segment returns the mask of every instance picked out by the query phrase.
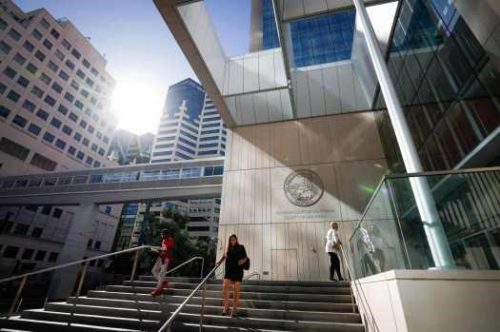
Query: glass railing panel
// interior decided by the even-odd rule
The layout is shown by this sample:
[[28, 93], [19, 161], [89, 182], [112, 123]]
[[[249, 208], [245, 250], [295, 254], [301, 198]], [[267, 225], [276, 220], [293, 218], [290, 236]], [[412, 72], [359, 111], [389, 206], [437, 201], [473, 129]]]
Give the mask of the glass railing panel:
[[481, 269], [496, 270], [500, 269], [500, 171], [496, 169], [490, 171], [437, 173], [409, 176], [390, 176], [386, 178], [375, 193], [349, 243], [351, 255], [357, 278], [393, 269], [429, 269], [436, 268], [428, 238], [430, 224], [422, 221], [412, 186], [417, 181], [429, 187], [426, 197], [418, 197], [433, 207], [434, 220], [438, 220], [443, 229], [445, 246], [451, 251], [453, 260], [448, 268], [465, 269]]
[[403, 268], [407, 265], [403, 242], [396, 214], [394, 210], [392, 197], [393, 193], [385, 182], [380, 185], [363, 217], [362, 221], [359, 226], [355, 231], [350, 242], [350, 248], [352, 255], [354, 270], [357, 277], [363, 277], [389, 270], [399, 268]]

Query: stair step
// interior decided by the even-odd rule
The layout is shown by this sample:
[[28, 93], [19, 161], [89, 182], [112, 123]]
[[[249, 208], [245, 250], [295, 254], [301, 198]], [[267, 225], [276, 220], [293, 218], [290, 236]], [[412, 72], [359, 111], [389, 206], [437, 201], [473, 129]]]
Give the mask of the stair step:
[[[310, 332], [321, 331], [358, 332], [364, 332], [364, 326], [360, 323], [321, 322], [313, 321], [288, 320], [268, 319], [264, 319], [249, 317], [234, 318], [217, 315], [205, 315], [203, 319], [204, 323], [211, 325], [252, 329], [256, 328], [260, 328], [264, 326], [269, 329], [273, 329], [283, 331], [312, 331]], [[199, 323], [200, 319], [199, 314], [193, 314], [180, 312], [176, 321], [192, 323]]]
[[[241, 298], [248, 299], [260, 299], [280, 301], [289, 301], [300, 300], [304, 301], [327, 302], [343, 303], [350, 302], [352, 299], [350, 295], [311, 294], [289, 293], [256, 292], [247, 292], [243, 291], [241, 294]], [[150, 293], [152, 289], [151, 287], [130, 286], [116, 285], [110, 285], [105, 287], [106, 291], [130, 292], [141, 293]], [[181, 295], [188, 296], [192, 291], [188, 289], [182, 289], [170, 288], [164, 293], [167, 295]], [[222, 298], [222, 291], [210, 290], [206, 290], [206, 296]], [[197, 293], [201, 295], [202, 291], [201, 290]]]
[[[250, 332], [248, 331], [257, 332], [291, 332], [293, 331], [277, 330], [261, 328], [252, 328], [250, 331], [248, 328], [238, 327], [232, 327], [203, 324], [203, 331], [206, 332]], [[176, 324], [176, 332], [199, 332], [200, 328], [199, 323], [190, 323], [180, 322]]]
[[68, 326], [68, 322], [52, 321], [23, 318], [19, 316], [14, 316], [6, 320], [4, 319], [0, 320], [0, 331], [39, 331], [43, 332], [52, 331], [64, 332], [68, 331], [97, 332], [110, 331], [133, 332], [141, 331], [134, 329], [116, 328], [110, 327], [98, 326], [90, 324], [77, 324], [73, 323]]
[[[295, 281], [273, 280], [261, 280], [252, 279], [248, 280], [245, 280], [241, 283], [246, 285], [279, 286], [290, 286], [313, 287], [349, 287], [351, 282], [347, 281], [338, 281], [334, 282], [330, 281]], [[188, 283], [197, 284], [203, 279], [198, 278], [176, 277], [167, 277], [166, 280], [170, 282]], [[140, 276], [138, 281], [157, 281], [151, 276]], [[222, 279], [209, 279], [207, 284], [222, 284]]]
[[[240, 303], [242, 307], [247, 307], [263, 309], [275, 309], [298, 310], [308, 310], [330, 312], [352, 312], [352, 303], [339, 303], [296, 301], [275, 301], [255, 299], [251, 300], [247, 299], [241, 299]], [[149, 302], [157, 303], [157, 305], [164, 302], [171, 303], [180, 303], [184, 301], [187, 296], [177, 296], [163, 295], [154, 299], [148, 294], [143, 293], [123, 292], [97, 291], [89, 291], [87, 295], [90, 298], [110, 298], [118, 300], [123, 300]], [[204, 302], [208, 305], [222, 306], [222, 301], [221, 297], [207, 297]], [[196, 296], [190, 299], [190, 304], [201, 304], [203, 298]]]
[[[112, 301], [101, 299], [101, 301], [87, 301], [93, 299], [83, 298], [78, 298], [79, 303], [75, 305], [68, 303], [48, 303], [45, 309], [50, 311], [71, 312], [89, 314], [111, 315], [123, 317], [129, 317], [150, 319], [161, 320], [168, 316], [178, 308], [178, 304], [170, 304], [166, 303], [158, 306], [157, 310], [145, 309], [139, 304], [135, 303], [135, 308], [127, 308]], [[361, 319], [360, 315], [355, 313], [340, 313], [288, 310], [244, 308], [242, 306], [241, 310], [250, 317], [259, 318], [264, 318], [311, 321], [342, 322], [360, 323]], [[205, 314], [210, 315], [219, 315], [223, 309], [219, 306], [205, 305]], [[188, 313], [201, 313], [201, 305], [187, 304], [182, 311]], [[134, 305], [131, 301], [130, 305]]]
[[91, 314], [93, 315], [86, 314], [62, 312], [50, 311], [42, 309], [32, 309], [30, 310], [24, 310], [21, 315], [22, 318], [60, 322], [69, 322], [79, 324], [87, 324], [101, 326], [108, 328], [120, 328], [146, 330], [154, 330], [159, 328], [160, 320], [154, 320], [108, 316], [99, 315]]
[[[242, 293], [251, 291], [256, 292], [288, 293], [313, 294], [345, 294], [350, 295], [350, 286], [318, 286], [314, 287], [294, 286], [283, 285], [279, 286], [270, 285], [250, 284], [242, 283], [241, 288]], [[152, 288], [156, 287], [157, 281], [146, 281], [137, 280], [133, 281], [125, 281], [124, 286], [148, 287]], [[193, 289], [198, 285], [193, 283], [174, 282], [170, 282], [168, 287], [175, 289]], [[207, 284], [207, 290], [213, 290], [222, 291], [222, 282], [218, 282], [217, 284]]]

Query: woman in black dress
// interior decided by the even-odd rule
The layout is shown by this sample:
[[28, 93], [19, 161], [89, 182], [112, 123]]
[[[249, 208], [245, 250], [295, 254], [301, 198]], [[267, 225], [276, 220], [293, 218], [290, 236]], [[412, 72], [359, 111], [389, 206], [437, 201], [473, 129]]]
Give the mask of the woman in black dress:
[[248, 258], [247, 257], [246, 251], [244, 246], [239, 244], [237, 236], [233, 234], [229, 236], [228, 245], [224, 258], [225, 258], [225, 272], [223, 285], [224, 305], [223, 315], [228, 315], [230, 306], [229, 299], [229, 295], [231, 284], [234, 288], [233, 293], [233, 309], [231, 313], [232, 316], [238, 316], [240, 308], [239, 300], [240, 298], [240, 287], [244, 272], [243, 267]]

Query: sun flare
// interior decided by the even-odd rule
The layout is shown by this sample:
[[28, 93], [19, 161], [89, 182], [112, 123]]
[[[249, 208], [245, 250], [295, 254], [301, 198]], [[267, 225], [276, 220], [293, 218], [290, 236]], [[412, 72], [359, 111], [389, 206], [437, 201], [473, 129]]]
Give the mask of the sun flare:
[[142, 134], [148, 132], [155, 133], [159, 122], [160, 113], [162, 105], [162, 98], [161, 93], [149, 85], [139, 82], [126, 81], [121, 83], [119, 80], [113, 94], [112, 109], [118, 119], [118, 128], [127, 130], [137, 134]]

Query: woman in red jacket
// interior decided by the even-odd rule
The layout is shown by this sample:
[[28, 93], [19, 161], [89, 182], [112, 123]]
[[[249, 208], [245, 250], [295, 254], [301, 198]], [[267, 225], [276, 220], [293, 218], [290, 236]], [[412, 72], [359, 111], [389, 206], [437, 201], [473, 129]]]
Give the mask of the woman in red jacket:
[[164, 289], [168, 287], [168, 283], [163, 275], [168, 271], [168, 267], [172, 264], [173, 260], [173, 249], [175, 245], [173, 238], [169, 235], [167, 229], [162, 229], [160, 234], [162, 238], [161, 247], [159, 255], [151, 272], [158, 281], [156, 288], [150, 293], [154, 297], [160, 295]]

